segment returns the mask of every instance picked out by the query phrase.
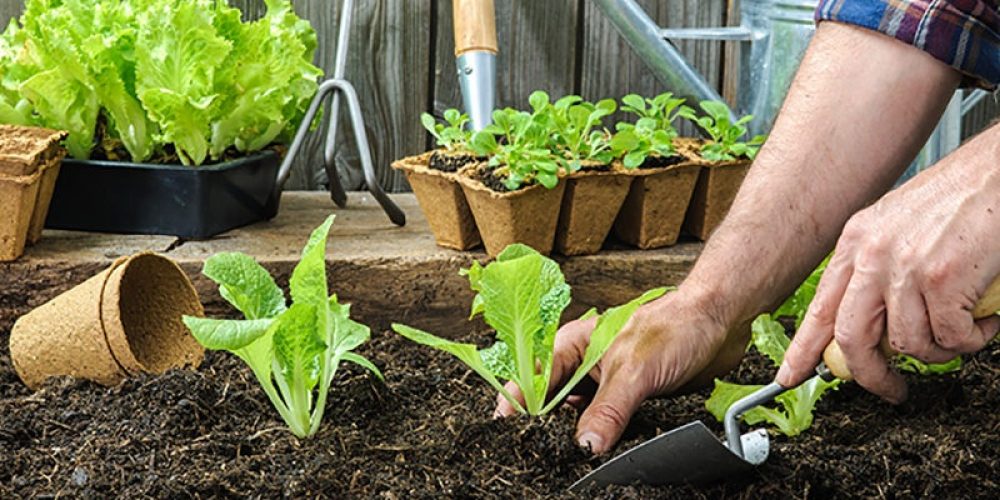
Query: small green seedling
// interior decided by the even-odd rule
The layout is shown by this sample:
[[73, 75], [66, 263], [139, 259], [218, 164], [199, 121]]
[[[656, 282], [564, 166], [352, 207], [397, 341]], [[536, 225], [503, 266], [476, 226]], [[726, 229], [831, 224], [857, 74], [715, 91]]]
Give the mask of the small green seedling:
[[455, 109], [449, 109], [444, 112], [444, 119], [446, 124], [438, 123], [434, 117], [428, 113], [422, 113], [421, 118], [422, 125], [435, 139], [438, 146], [443, 148], [450, 153], [464, 153], [470, 151], [468, 144], [471, 138], [471, 132], [466, 129], [466, 124], [470, 121], [468, 116]]
[[502, 179], [505, 187], [511, 191], [537, 183], [549, 189], [554, 188], [559, 182], [559, 163], [550, 146], [549, 132], [552, 121], [553, 108], [546, 93], [541, 91], [536, 91], [530, 96], [529, 101], [533, 109], [531, 113], [508, 108], [494, 111], [492, 124], [473, 136], [470, 145], [471, 149], [479, 156], [489, 156], [488, 166]]
[[606, 99], [596, 103], [587, 102], [575, 94], [558, 99], [554, 104], [551, 123], [551, 140], [559, 156], [560, 164], [570, 173], [579, 171], [585, 162], [607, 165], [614, 159], [610, 144], [611, 134], [605, 130], [600, 129], [603, 119], [616, 111], [617, 105], [613, 99]]
[[635, 124], [621, 123], [617, 125], [617, 132], [609, 143], [615, 157], [620, 157], [625, 168], [630, 169], [640, 168], [650, 156], [659, 156], [667, 158], [677, 154], [673, 144], [673, 137], [669, 131], [659, 128], [655, 119], [651, 118], [640, 118]]
[[266, 270], [250, 257], [241, 253], [220, 253], [206, 260], [203, 273], [218, 284], [220, 295], [244, 315], [242, 320], [213, 319], [185, 316], [183, 320], [197, 341], [208, 349], [232, 352], [247, 363], [272, 403], [293, 433], [300, 438], [311, 436], [318, 431], [326, 405], [327, 396], [336, 370], [341, 361], [349, 361], [362, 366], [381, 378], [381, 373], [370, 361], [352, 351], [370, 339], [370, 328], [349, 319], [350, 307], [338, 303], [336, 295], [328, 295], [325, 256], [326, 241], [333, 219], [331, 215], [310, 237], [289, 282], [293, 304], [287, 308], [284, 294]]
[[731, 122], [728, 107], [723, 103], [716, 101], [703, 101], [698, 104], [707, 115], [699, 117], [689, 108], [681, 112], [680, 115], [694, 122], [711, 137], [702, 147], [700, 153], [703, 158], [710, 161], [732, 161], [740, 158], [753, 159], [766, 138], [762, 135], [757, 135], [748, 142], [741, 142], [740, 139], [748, 133], [746, 126], [753, 118], [751, 114], [738, 119], [735, 123]]
[[[393, 329], [408, 339], [449, 353], [460, 359], [498, 391], [520, 412], [532, 415], [541, 415], [553, 410], [598, 362], [629, 319], [639, 306], [664, 294], [666, 289], [654, 289], [624, 305], [609, 309], [599, 316], [582, 363], [559, 392], [546, 400], [552, 371], [554, 341], [562, 313], [570, 302], [570, 289], [557, 263], [524, 245], [515, 244], [506, 248], [495, 261], [484, 267], [475, 262], [464, 274], [468, 276], [472, 288], [477, 294], [472, 305], [472, 317], [482, 315], [488, 325], [495, 329], [497, 341], [490, 347], [480, 350], [476, 345], [453, 342], [401, 324], [394, 324]], [[503, 385], [504, 380], [514, 381], [524, 396], [523, 406]], [[596, 311], [592, 310], [585, 317], [596, 317]]]
[[639, 119], [647, 118], [655, 121], [655, 129], [667, 131], [671, 138], [676, 138], [678, 134], [673, 124], [678, 117], [690, 114], [694, 111], [683, 103], [687, 102], [682, 98], [675, 98], [672, 93], [667, 92], [650, 99], [634, 94], [623, 96], [621, 109], [626, 112], [637, 115]]

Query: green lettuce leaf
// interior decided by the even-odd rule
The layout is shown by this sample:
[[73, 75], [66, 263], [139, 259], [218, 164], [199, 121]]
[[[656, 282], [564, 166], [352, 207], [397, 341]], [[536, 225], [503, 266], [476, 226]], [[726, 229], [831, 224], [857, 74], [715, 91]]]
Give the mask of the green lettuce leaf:
[[224, 252], [216, 254], [206, 260], [202, 273], [218, 284], [221, 296], [249, 319], [274, 318], [286, 310], [284, 294], [267, 271], [251, 257], [245, 254]]

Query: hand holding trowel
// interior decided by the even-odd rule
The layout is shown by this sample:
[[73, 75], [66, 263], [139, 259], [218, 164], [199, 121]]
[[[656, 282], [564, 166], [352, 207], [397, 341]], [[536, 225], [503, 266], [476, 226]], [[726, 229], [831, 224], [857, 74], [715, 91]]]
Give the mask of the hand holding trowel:
[[[739, 420], [747, 411], [771, 401], [777, 396], [792, 388], [786, 388], [774, 381], [754, 393], [734, 403], [727, 412], [724, 419], [726, 442], [721, 441], [701, 421], [695, 421], [660, 435], [622, 453], [593, 471], [572, 486], [570, 491], [579, 491], [593, 485], [630, 484], [662, 485], [666, 484], [707, 483], [722, 480], [748, 472], [765, 461], [770, 450], [767, 430], [759, 429], [740, 435]], [[835, 377], [850, 381], [852, 377], [837, 342], [832, 340], [823, 353], [823, 361], [816, 369], [817, 377], [830, 381]], [[1000, 310], [1000, 277], [988, 287], [972, 312], [975, 319], [987, 318]]]

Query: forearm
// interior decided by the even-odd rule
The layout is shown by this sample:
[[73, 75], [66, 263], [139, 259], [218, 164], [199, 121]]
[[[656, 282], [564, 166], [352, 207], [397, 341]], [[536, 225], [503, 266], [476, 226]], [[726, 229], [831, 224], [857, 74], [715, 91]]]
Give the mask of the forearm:
[[958, 73], [915, 48], [867, 30], [831, 23], [821, 23], [768, 140], [751, 169], [724, 223], [716, 230], [681, 290], [704, 299], [721, 321], [733, 326], [754, 317], [787, 295], [830, 250], [848, 217], [889, 189], [926, 140], [959, 82]]

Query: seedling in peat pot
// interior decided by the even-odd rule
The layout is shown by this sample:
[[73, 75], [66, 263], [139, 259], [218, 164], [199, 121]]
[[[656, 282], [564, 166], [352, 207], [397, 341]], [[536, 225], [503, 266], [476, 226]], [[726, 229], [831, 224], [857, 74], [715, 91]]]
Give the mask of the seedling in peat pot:
[[310, 237], [289, 282], [293, 305], [287, 308], [284, 295], [267, 271], [249, 256], [239, 253], [220, 253], [206, 260], [203, 273], [218, 284], [220, 295], [244, 315], [244, 320], [211, 319], [185, 316], [184, 321], [196, 339], [207, 349], [231, 351], [248, 364], [274, 406], [294, 434], [300, 438], [314, 435], [319, 430], [332, 380], [340, 361], [348, 361], [360, 365], [381, 378], [381, 373], [370, 361], [351, 351], [370, 339], [370, 328], [349, 319], [350, 307], [338, 303], [336, 295], [328, 295], [325, 256], [326, 241], [333, 219], [331, 215]]
[[694, 110], [684, 105], [686, 99], [680, 98], [675, 98], [672, 93], [667, 92], [650, 99], [634, 94], [623, 96], [621, 109], [626, 112], [637, 115], [639, 119], [650, 119], [655, 121], [655, 129], [664, 130], [673, 138], [677, 138], [677, 132], [673, 125], [674, 121], [680, 116], [688, 115]]
[[702, 101], [699, 105], [706, 115], [699, 117], [689, 108], [682, 111], [681, 116], [693, 121], [709, 135], [711, 139], [702, 146], [700, 153], [703, 158], [710, 161], [731, 161], [741, 158], [754, 159], [765, 139], [763, 135], [754, 136], [748, 143], [739, 140], [746, 135], [748, 131], [745, 125], [754, 118], [751, 114], [738, 119], [734, 124], [730, 120], [729, 109], [725, 104], [715, 101]]
[[611, 134], [605, 130], [595, 130], [601, 126], [603, 118], [616, 112], [617, 106], [614, 100], [606, 99], [596, 103], [585, 102], [580, 96], [571, 95], [558, 99], [553, 106], [550, 137], [555, 150], [559, 153], [559, 160], [568, 173], [578, 172], [585, 162], [602, 165], [610, 163], [613, 158], [610, 142]]
[[558, 183], [559, 164], [550, 146], [549, 132], [552, 120], [553, 109], [546, 92], [536, 91], [528, 98], [534, 111], [530, 113], [509, 108], [494, 111], [492, 124], [473, 136], [470, 146], [475, 153], [481, 156], [490, 156], [488, 166], [502, 181], [505, 188], [512, 191], [537, 183], [549, 189], [554, 188]]
[[444, 119], [447, 124], [438, 123], [432, 115], [425, 113], [421, 114], [421, 122], [425, 129], [435, 138], [437, 145], [443, 148], [450, 153], [471, 153], [468, 146], [472, 134], [465, 127], [469, 120], [468, 116], [455, 109], [449, 109], [444, 112]]
[[[667, 290], [662, 288], [649, 291], [627, 304], [610, 309], [599, 316], [581, 365], [558, 393], [546, 401], [552, 369], [554, 340], [562, 312], [570, 303], [570, 289], [557, 263], [524, 245], [515, 244], [506, 248], [495, 261], [484, 267], [476, 263], [462, 273], [468, 276], [472, 289], [477, 292], [472, 305], [472, 317], [482, 314], [487, 324], [495, 329], [497, 341], [490, 347], [480, 350], [476, 345], [453, 342], [401, 324], [394, 324], [393, 329], [408, 339], [449, 353], [460, 359], [498, 391], [520, 412], [532, 415], [541, 415], [553, 410], [598, 362], [629, 319], [639, 306], [664, 294]], [[514, 381], [524, 396], [523, 405], [504, 388], [502, 380]], [[585, 317], [597, 316], [596, 311], [592, 310]]]
[[668, 131], [658, 127], [656, 119], [648, 118], [640, 118], [635, 124], [621, 123], [617, 125], [618, 131], [610, 141], [610, 146], [615, 157], [620, 157], [625, 168], [634, 169], [641, 167], [650, 156], [658, 156], [667, 158], [677, 154], [673, 144], [673, 135]]

